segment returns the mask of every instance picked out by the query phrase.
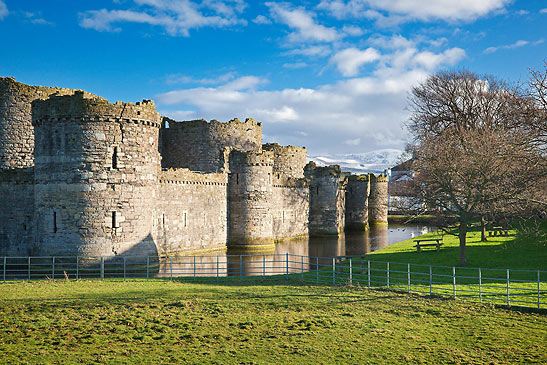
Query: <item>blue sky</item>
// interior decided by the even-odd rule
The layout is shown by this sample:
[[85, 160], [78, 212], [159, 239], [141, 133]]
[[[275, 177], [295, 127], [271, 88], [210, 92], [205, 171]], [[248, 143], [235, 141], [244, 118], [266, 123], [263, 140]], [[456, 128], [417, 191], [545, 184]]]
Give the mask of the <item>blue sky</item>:
[[132, 101], [154, 99], [161, 114], [180, 120], [203, 118], [222, 120], [251, 117], [263, 121], [264, 140], [307, 147], [309, 154], [356, 153], [388, 148], [403, 149], [408, 136], [401, 124], [408, 118], [407, 99], [409, 90], [430, 74], [440, 70], [464, 68], [479, 73], [490, 73], [512, 82], [527, 80], [528, 68], [539, 69], [547, 55], [547, 0], [329, 0], [290, 2], [259, 2], [240, 0], [48, 0], [0, 0], [0, 32], [2, 39], [0, 50], [0, 76], [12, 76], [23, 83], [84, 89], [113, 100]]

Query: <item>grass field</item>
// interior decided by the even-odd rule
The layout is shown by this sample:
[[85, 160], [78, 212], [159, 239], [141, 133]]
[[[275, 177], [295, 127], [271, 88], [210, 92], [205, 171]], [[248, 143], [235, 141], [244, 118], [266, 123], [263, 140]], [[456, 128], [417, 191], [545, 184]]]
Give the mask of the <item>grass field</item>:
[[77, 363], [128, 363], [317, 363], [489, 363], [547, 363], [547, 315], [512, 311], [465, 301], [422, 297], [381, 290], [370, 290], [353, 287], [311, 286], [280, 281], [263, 284], [256, 280], [239, 283], [213, 284], [160, 281], [131, 281], [127, 282], [95, 281], [54, 281], [9, 283], [0, 285], [0, 355], [3, 363]]

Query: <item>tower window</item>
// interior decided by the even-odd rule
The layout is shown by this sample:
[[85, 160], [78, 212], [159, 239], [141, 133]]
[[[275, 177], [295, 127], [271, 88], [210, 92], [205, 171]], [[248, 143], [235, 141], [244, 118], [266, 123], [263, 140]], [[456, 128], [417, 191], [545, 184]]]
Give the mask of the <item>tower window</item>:
[[53, 233], [57, 233], [57, 215], [56, 211], [53, 211]]
[[183, 227], [186, 228], [187, 226], [187, 212], [185, 211], [184, 210], [182, 219]]
[[118, 224], [117, 213], [118, 212], [114, 211], [112, 213], [112, 228], [118, 228], [119, 226]]
[[319, 186], [316, 186], [316, 195], [319, 195]]
[[236, 173], [236, 184], [239, 184], [239, 175], [240, 174]]
[[118, 167], [118, 148], [116, 145], [113, 149], [112, 162], [112, 168], [117, 169]]

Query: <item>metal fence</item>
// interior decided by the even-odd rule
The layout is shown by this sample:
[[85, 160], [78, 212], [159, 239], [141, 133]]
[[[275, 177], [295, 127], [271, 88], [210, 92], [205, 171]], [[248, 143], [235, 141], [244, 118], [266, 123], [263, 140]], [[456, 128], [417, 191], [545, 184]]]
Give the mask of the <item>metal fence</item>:
[[375, 261], [362, 257], [321, 257], [286, 254], [247, 255], [122, 257], [118, 256], [86, 257], [0, 257], [0, 271], [3, 282], [20, 280], [95, 279], [153, 279], [157, 278], [189, 280], [242, 280], [248, 278], [296, 280], [337, 285], [355, 285], [453, 297], [524, 307], [547, 308], [547, 271], [453, 267]]

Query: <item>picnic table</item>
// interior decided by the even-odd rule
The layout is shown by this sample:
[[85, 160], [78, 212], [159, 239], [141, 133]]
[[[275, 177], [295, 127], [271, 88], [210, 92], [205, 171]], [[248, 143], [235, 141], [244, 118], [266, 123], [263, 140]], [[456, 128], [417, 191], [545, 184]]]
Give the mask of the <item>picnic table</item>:
[[508, 236], [508, 231], [502, 227], [500, 226], [495, 226], [497, 227], [492, 227], [492, 229], [493, 230], [489, 231], [489, 236]]
[[[440, 241], [442, 241], [442, 238], [438, 238], [436, 239], [424, 239], [414, 240], [416, 243], [415, 247], [417, 248], [417, 252], [421, 252], [422, 251], [422, 247], [435, 246], [438, 252], [440, 250], [440, 246], [444, 244]], [[436, 242], [434, 243], [423, 243], [421, 242]]]

